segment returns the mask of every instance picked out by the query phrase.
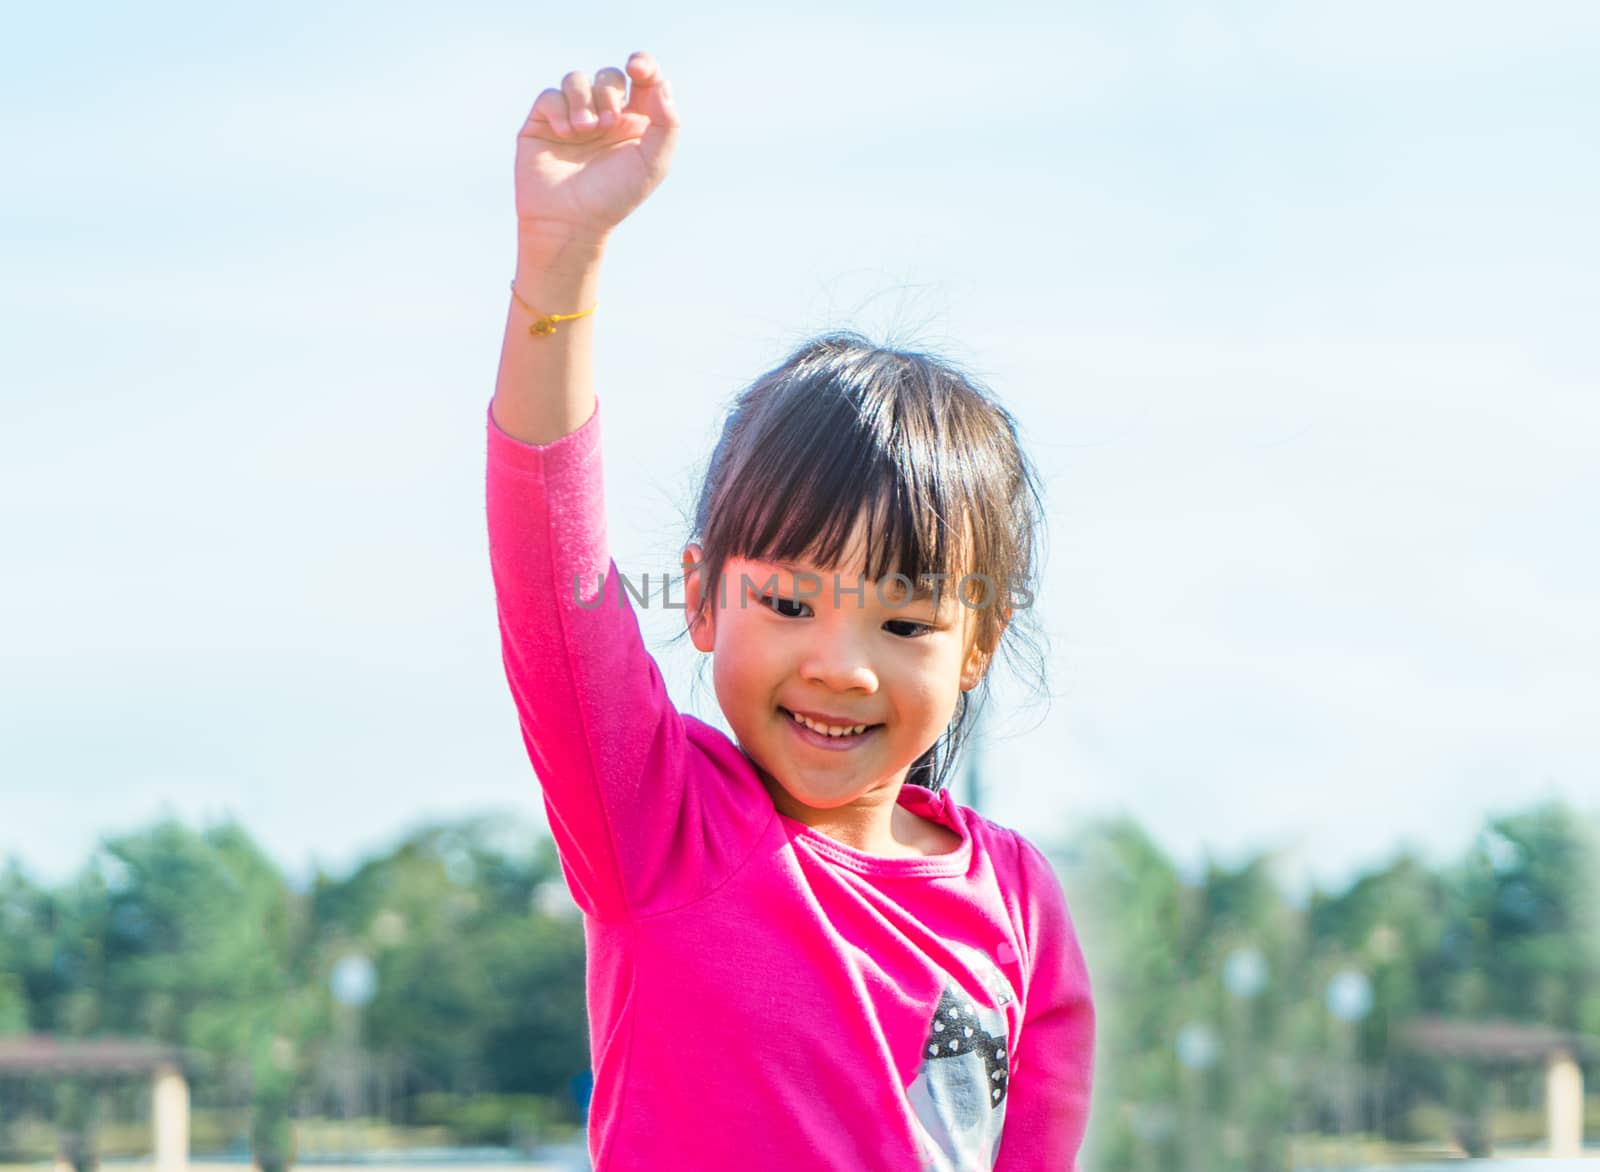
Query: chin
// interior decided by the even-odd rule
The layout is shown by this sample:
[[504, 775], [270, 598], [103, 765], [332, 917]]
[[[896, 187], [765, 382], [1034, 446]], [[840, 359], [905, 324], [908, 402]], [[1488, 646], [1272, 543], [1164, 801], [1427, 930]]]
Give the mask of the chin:
[[867, 790], [844, 793], [823, 793], [809, 787], [797, 787], [779, 780], [775, 774], [758, 762], [758, 769], [768, 786], [781, 791], [787, 798], [810, 809], [822, 810], [838, 808], [847, 805], [863, 796]]

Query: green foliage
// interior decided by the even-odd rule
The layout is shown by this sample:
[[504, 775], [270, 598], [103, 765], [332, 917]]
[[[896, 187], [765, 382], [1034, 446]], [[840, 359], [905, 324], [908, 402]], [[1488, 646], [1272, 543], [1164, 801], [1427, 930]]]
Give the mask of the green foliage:
[[[52, 890], [33, 884], [14, 863], [0, 873], [0, 1036], [36, 1030], [76, 1037], [107, 1033], [155, 1038], [180, 1048], [193, 1083], [197, 1144], [249, 1149], [267, 1172], [280, 1172], [295, 1160], [295, 1119], [315, 1115], [447, 1128], [456, 1143], [523, 1145], [579, 1122], [570, 1086], [589, 1066], [582, 931], [549, 839], [509, 838], [503, 821], [483, 819], [423, 828], [342, 878], [318, 873], [306, 892], [293, 889], [241, 828], [228, 823], [199, 832], [170, 821], [104, 843], [78, 877]], [[1495, 1141], [1539, 1125], [1527, 1102], [1501, 1103], [1502, 1078], [1478, 1063], [1441, 1061], [1403, 1046], [1400, 1027], [1420, 1014], [1509, 1019], [1600, 1035], [1600, 857], [1592, 824], [1557, 804], [1492, 818], [1462, 860], [1436, 871], [1406, 853], [1337, 892], [1313, 891], [1302, 905], [1284, 898], [1269, 854], [1186, 878], [1138, 825], [1124, 819], [1086, 826], [1052, 854], [1061, 873], [1092, 975], [1098, 1016], [1096, 1078], [1086, 1166], [1104, 1172], [1150, 1168], [1276, 1170], [1328, 1137], [1354, 1128], [1397, 1144], [1454, 1142], [1457, 1151], [1488, 1151]], [[49, 1105], [66, 1159], [89, 1172], [106, 1142], [104, 1087], [65, 1080]], [[1372, 1011], [1352, 1026], [1331, 1018], [1325, 999], [1330, 977], [1352, 967], [1372, 982]], [[353, 954], [370, 960], [377, 982], [369, 1005], [341, 1006], [330, 992], [336, 965]], [[1212, 1031], [1215, 1061], [1199, 1070], [1180, 1063], [1176, 1038], [1193, 1025]], [[1258, 954], [1268, 979], [1246, 995], [1223, 980], [1231, 959], [1246, 949]], [[32, 1151], [26, 1113], [0, 1145]]]
[[[1229, 869], [1212, 864], [1190, 884], [1139, 827], [1124, 819], [1084, 826], [1055, 856], [1088, 960], [1098, 1008], [1097, 1073], [1086, 1163], [1105, 1172], [1155, 1167], [1264, 1170], [1288, 1167], [1292, 1136], [1359, 1131], [1401, 1143], [1447, 1142], [1472, 1155], [1491, 1150], [1498, 1074], [1484, 1063], [1443, 1061], [1405, 1046], [1401, 1026], [1419, 1015], [1519, 1021], [1600, 1036], [1600, 856], [1593, 824], [1568, 808], [1555, 804], [1492, 819], [1464, 859], [1436, 874], [1407, 853], [1337, 893], [1312, 892], [1304, 907], [1293, 905], [1273, 882], [1270, 854]], [[1334, 1019], [1325, 1004], [1328, 982], [1342, 969], [1357, 969], [1372, 983], [1372, 1011], [1352, 1026]], [[1230, 993], [1223, 978], [1229, 955], [1246, 946], [1262, 956], [1269, 979], [1253, 997]], [[1186, 1024], [1208, 1027], [1216, 1043], [1215, 1062], [1204, 1070], [1188, 1070], [1179, 1062], [1177, 1040]]]
[[[382, 1096], [392, 1117], [408, 1121], [426, 1094], [462, 1096], [451, 1122], [463, 1139], [532, 1134], [547, 1123], [577, 1117], [569, 1085], [588, 1065], [582, 926], [576, 915], [544, 911], [553, 885], [562, 883], [554, 847], [496, 819], [423, 829], [345, 878], [317, 875], [306, 893], [294, 891], [241, 827], [228, 823], [198, 832], [171, 820], [104, 843], [79, 875], [52, 891], [33, 885], [14, 863], [0, 875], [0, 1035], [35, 1030], [69, 1036], [119, 1035], [157, 1039], [182, 1049], [198, 1118], [222, 1120], [236, 1103], [246, 1107], [231, 1146], [245, 1143], [269, 1172], [294, 1160], [292, 1119], [296, 1113], [367, 1114]], [[94, 1158], [93, 1098], [65, 1083], [51, 1110], [73, 1157], [86, 1165]], [[377, 973], [377, 995], [364, 1009], [339, 1005], [330, 993], [334, 967], [352, 952], [371, 958]]]
[[254, 1088], [250, 1137], [250, 1146], [261, 1172], [282, 1172], [293, 1163], [294, 1153], [291, 1117], [294, 1081], [291, 1073], [275, 1070], [272, 1074], [257, 1078]]
[[343, 882], [321, 880], [311, 895], [323, 933], [318, 978], [324, 987], [339, 957], [354, 950], [373, 959], [378, 976], [376, 996], [362, 1017], [363, 1038], [368, 1049], [403, 1062], [417, 1091], [493, 1090], [563, 1096], [572, 1078], [589, 1068], [584, 995], [584, 944], [580, 920], [542, 913], [538, 898], [560, 878], [553, 847], [542, 841], [528, 858], [516, 858], [491, 845], [494, 825], [478, 821], [421, 831], [384, 857], [368, 863]]
[[101, 991], [98, 1030], [151, 1037], [185, 1047], [211, 1060], [217, 1068], [247, 1060], [258, 1036], [267, 1029], [290, 985], [288, 968], [292, 939], [290, 896], [278, 872], [240, 828], [228, 824], [199, 834], [171, 821], [147, 831], [107, 842], [92, 865], [93, 881], [103, 895], [96, 987]]
[[549, 1097], [540, 1095], [485, 1095], [465, 1096], [443, 1093], [430, 1093], [418, 1097], [416, 1108], [420, 1122], [446, 1126], [460, 1143], [505, 1146], [523, 1146], [530, 1137], [545, 1134], [555, 1125], [566, 1120], [571, 1115], [555, 1105]]
[[25, 987], [20, 976], [0, 967], [0, 1038], [28, 1033], [28, 1005]]
[[77, 1172], [95, 1172], [100, 1162], [97, 1132], [101, 1115], [99, 1091], [91, 1081], [71, 1078], [61, 1080], [55, 1088], [59, 1149], [62, 1160]]

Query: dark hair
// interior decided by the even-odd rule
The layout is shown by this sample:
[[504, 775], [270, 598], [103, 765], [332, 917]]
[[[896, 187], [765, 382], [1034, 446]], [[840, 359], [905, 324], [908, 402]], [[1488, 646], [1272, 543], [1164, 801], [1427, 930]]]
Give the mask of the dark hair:
[[[879, 581], [896, 572], [918, 582], [937, 572], [953, 583], [964, 574], [982, 575], [988, 597], [975, 609], [976, 643], [992, 660], [1002, 644], [1008, 655], [1020, 637], [1011, 628], [1032, 625], [1029, 604], [1037, 590], [1037, 544], [1043, 534], [1043, 512], [1037, 476], [1018, 441], [1015, 420], [980, 383], [951, 362], [925, 353], [880, 347], [854, 330], [834, 330], [808, 340], [736, 396], [698, 492], [691, 539], [703, 546], [702, 584], [718, 584], [728, 558], [808, 561], [836, 571], [858, 521], [866, 521], [867, 580]], [[939, 791], [971, 729], [971, 694], [963, 691], [946, 733], [913, 764], [907, 780]], [[702, 612], [718, 591], [702, 589]], [[989, 672], [978, 686], [987, 695]], [[1021, 590], [1029, 600], [1013, 605]]]

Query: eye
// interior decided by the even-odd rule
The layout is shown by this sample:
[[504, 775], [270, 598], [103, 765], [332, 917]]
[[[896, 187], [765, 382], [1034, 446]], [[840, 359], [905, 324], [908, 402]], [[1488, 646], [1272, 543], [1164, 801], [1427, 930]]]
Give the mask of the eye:
[[901, 634], [907, 638], [915, 638], [924, 636], [932, 632], [934, 628], [930, 625], [906, 620], [893, 620], [885, 624], [886, 628], [910, 628], [910, 631], [895, 631], [896, 634]]
[[803, 617], [803, 613], [792, 612], [783, 608], [798, 608], [802, 611], [808, 607], [806, 603], [773, 595], [761, 595], [760, 600], [762, 605], [785, 617], [797, 618]]

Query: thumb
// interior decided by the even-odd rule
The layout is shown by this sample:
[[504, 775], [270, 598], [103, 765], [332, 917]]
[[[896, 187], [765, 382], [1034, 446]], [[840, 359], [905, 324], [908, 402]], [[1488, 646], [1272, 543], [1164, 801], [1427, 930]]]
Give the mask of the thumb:
[[673, 95], [671, 82], [664, 80], [654, 87], [657, 111], [665, 120], [670, 120], [673, 125], [679, 125], [678, 109]]
[[649, 118], [649, 124], [641, 136], [639, 147], [653, 170], [664, 171], [671, 158], [681, 124], [679, 113], [673, 97], [670, 82], [662, 81], [644, 88], [642, 95], [636, 85], [634, 96], [637, 102], [630, 102], [630, 107]]
[[672, 98], [670, 82], [664, 77], [652, 55], [640, 50], [629, 57], [625, 70], [631, 82], [631, 91], [626, 107], [627, 112], [643, 115], [654, 124], [675, 128], [679, 125], [677, 108]]

